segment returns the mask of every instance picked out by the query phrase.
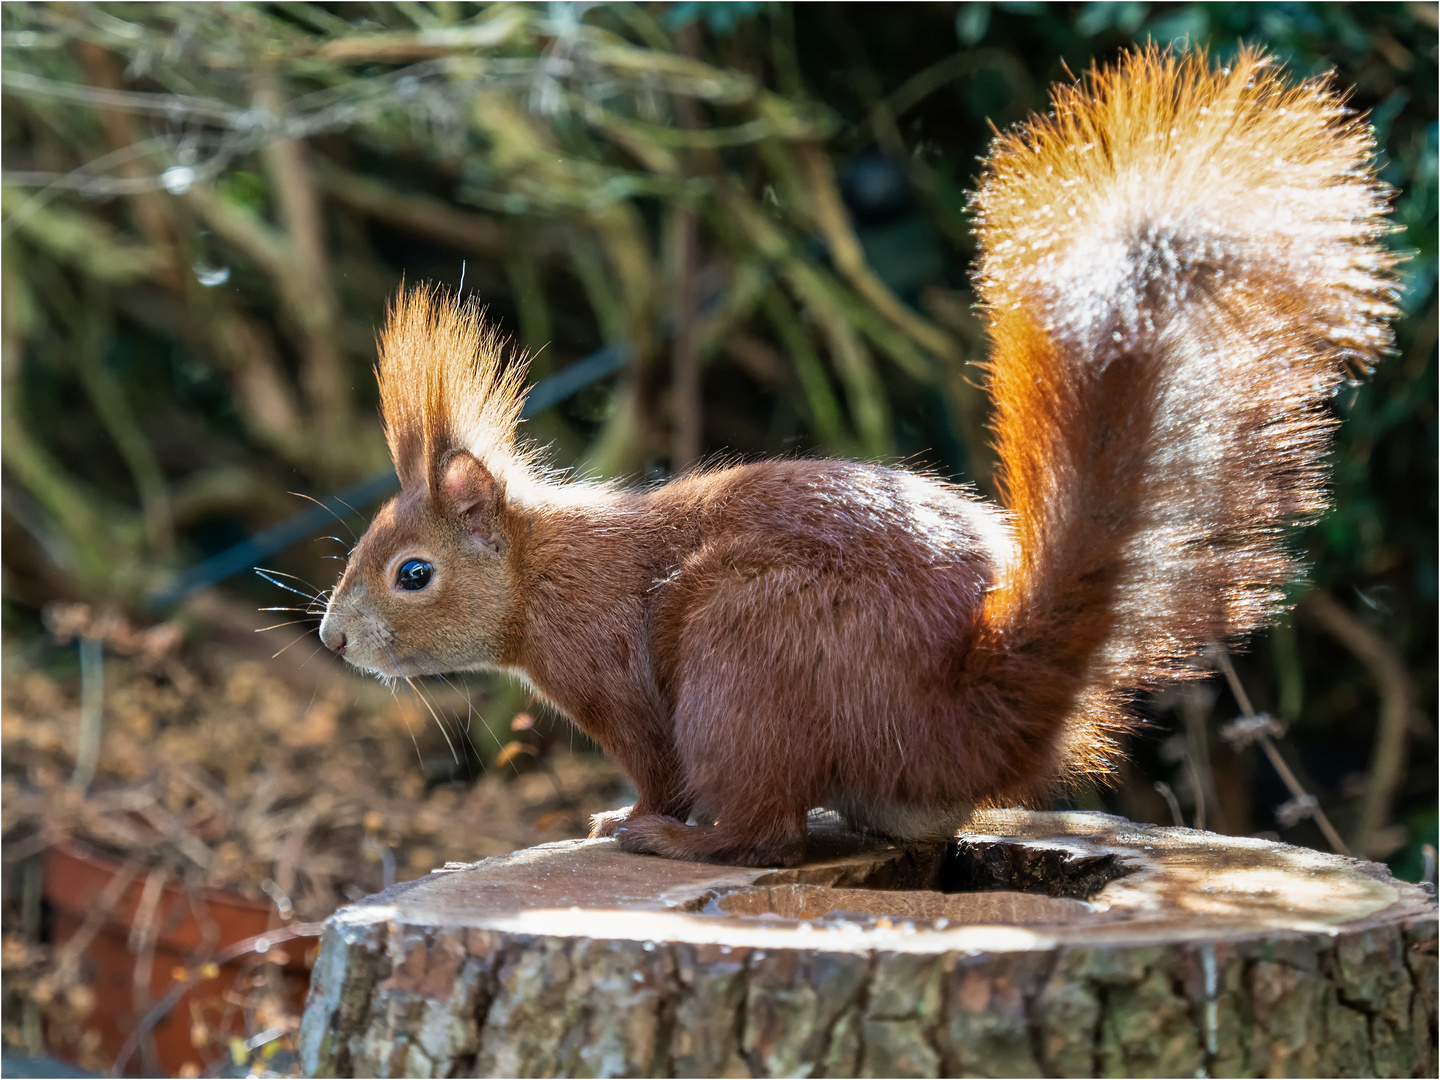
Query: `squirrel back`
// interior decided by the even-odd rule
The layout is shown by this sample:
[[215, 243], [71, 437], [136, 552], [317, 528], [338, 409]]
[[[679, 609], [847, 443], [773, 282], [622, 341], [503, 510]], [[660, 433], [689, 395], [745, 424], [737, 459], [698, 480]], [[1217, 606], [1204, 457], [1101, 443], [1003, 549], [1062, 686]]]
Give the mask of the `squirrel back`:
[[1135, 696], [1165, 680], [1195, 675], [1194, 660], [1208, 645], [1249, 634], [1283, 605], [1283, 589], [1299, 572], [1283, 532], [1322, 511], [1332, 392], [1386, 351], [1394, 305], [1393, 257], [1382, 248], [1387, 194], [1370, 172], [1371, 138], [1324, 81], [1290, 87], [1253, 51], [1215, 72], [1204, 55], [1144, 51], [1055, 94], [1054, 112], [996, 140], [973, 201], [981, 251], [976, 281], [992, 346], [988, 369], [1004, 507], [907, 471], [829, 461], [764, 462], [692, 474], [646, 492], [554, 481], [516, 439], [523, 365], [508, 366], [473, 309], [423, 289], [398, 299], [381, 343], [382, 409], [403, 487], [359, 542], [325, 613], [321, 639], [356, 665], [389, 677], [490, 667], [519, 673], [617, 759], [637, 783], [636, 806], [596, 817], [595, 835], [615, 835], [626, 849], [675, 857], [768, 864], [802, 857], [808, 809], [828, 805], [859, 825], [911, 839], [951, 836], [975, 805], [1032, 800], [1064, 774], [1106, 772]]

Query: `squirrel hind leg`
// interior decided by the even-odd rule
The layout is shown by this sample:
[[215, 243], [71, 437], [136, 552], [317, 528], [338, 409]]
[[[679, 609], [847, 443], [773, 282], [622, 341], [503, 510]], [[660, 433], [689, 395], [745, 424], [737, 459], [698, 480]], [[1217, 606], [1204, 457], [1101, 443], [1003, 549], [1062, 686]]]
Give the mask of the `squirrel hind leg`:
[[653, 797], [647, 798], [643, 792], [635, 804], [608, 811], [591, 814], [588, 835], [590, 839], [611, 837], [630, 820], [651, 816], [671, 817], [689, 813], [690, 802], [682, 793], [670, 792], [659, 798]]
[[688, 825], [675, 818], [656, 814], [633, 818], [616, 828], [614, 835], [623, 851], [655, 855], [677, 860], [751, 866], [793, 866], [803, 861], [805, 850], [805, 818], [804, 813], [767, 821], [759, 830], [721, 824], [710, 826]]

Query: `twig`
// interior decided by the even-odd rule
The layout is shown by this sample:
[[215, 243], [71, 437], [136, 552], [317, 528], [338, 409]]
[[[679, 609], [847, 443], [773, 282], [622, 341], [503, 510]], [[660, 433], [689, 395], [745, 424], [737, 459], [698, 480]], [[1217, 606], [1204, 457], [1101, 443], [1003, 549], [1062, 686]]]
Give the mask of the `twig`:
[[271, 897], [281, 918], [289, 920], [293, 909], [290, 897], [295, 895], [296, 873], [306, 843], [320, 816], [317, 808], [312, 805], [300, 809], [294, 816], [277, 853], [272, 883], [274, 891], [264, 890]]
[[[154, 191], [137, 191], [129, 197], [140, 229], [153, 250], [170, 253], [172, 263], [167, 271], [157, 270], [156, 277], [168, 278], [167, 285], [177, 292], [183, 285], [184, 266], [176, 257], [175, 238], [178, 231], [167, 198]], [[123, 92], [121, 66], [113, 53], [91, 41], [81, 41], [75, 49], [91, 85], [111, 92]], [[133, 113], [107, 102], [97, 102], [96, 107], [111, 150], [116, 151], [143, 144], [135, 129]], [[116, 165], [121, 175], [132, 180], [144, 178], [146, 171], [138, 158], [122, 158]]]
[[1196, 763], [1196, 758], [1192, 745], [1185, 754], [1185, 764], [1190, 775], [1190, 779], [1195, 799], [1195, 809], [1192, 827], [1198, 830], [1205, 830], [1207, 821], [1205, 787], [1201, 779], [1200, 770]]
[[152, 933], [155, 916], [169, 876], [168, 870], [162, 867], [152, 870], [146, 877], [131, 925], [127, 946], [133, 952], [140, 952], [154, 935]]
[[[703, 446], [703, 419], [701, 373], [696, 339], [698, 238], [697, 218], [695, 210], [678, 200], [671, 209], [669, 228], [671, 270], [674, 283], [672, 298], [674, 326], [671, 380], [672, 469], [677, 472], [687, 469], [701, 457]], [[694, 129], [698, 123], [696, 104], [691, 98], [681, 98], [676, 101], [676, 118], [682, 129]], [[684, 52], [693, 53], [696, 47], [696, 26], [692, 23], [677, 34], [677, 40]]]
[[841, 408], [822, 363], [800, 321], [781, 291], [768, 288], [763, 302], [766, 315], [782, 345], [790, 357], [803, 390], [809, 418], [822, 442], [832, 453], [845, 454], [852, 453], [856, 441], [846, 429]]
[[[14, 388], [9, 372], [13, 370], [7, 359], [4, 393], [0, 395], [0, 453], [7, 469], [54, 521], [54, 527], [35, 533], [49, 555], [72, 579], [70, 585], [113, 591], [120, 570], [131, 569], [130, 552], [116, 536], [116, 522], [124, 523], [128, 515], [79, 481], [34, 437], [19, 410], [20, 393]], [[63, 543], [55, 543], [57, 530]]]
[[115, 874], [89, 908], [81, 925], [59, 948], [55, 954], [54, 969], [62, 974], [72, 967], [102, 927], [121, 897], [139, 874], [139, 866], [134, 862], [127, 862]]
[[815, 144], [807, 144], [799, 150], [811, 197], [809, 209], [837, 266], [855, 291], [914, 342], [941, 359], [954, 363], [961, 359], [959, 348], [951, 335], [901, 302], [871, 268], [841, 200], [830, 158]]
[[[40, 943], [43, 897], [43, 860], [33, 857], [26, 860], [22, 869], [21, 926], [23, 938], [27, 945]], [[22, 1020], [23, 1041], [27, 1051], [32, 1057], [41, 1055], [44, 1049], [44, 1040], [40, 1005], [33, 995], [26, 995]]]
[[379, 181], [349, 173], [318, 158], [313, 162], [316, 181], [336, 200], [365, 215], [445, 243], [450, 246], [494, 257], [502, 255], [507, 248], [504, 230], [493, 218], [457, 208], [439, 199], [408, 192], [402, 193]]
[[1344, 608], [1327, 593], [1316, 591], [1307, 596], [1300, 605], [1300, 610], [1323, 628], [1361, 661], [1374, 681], [1381, 700], [1380, 720], [1375, 734], [1359, 822], [1353, 838], [1357, 849], [1373, 857], [1381, 857], [1389, 852], [1382, 850], [1381, 834], [1388, 822], [1396, 791], [1403, 779], [1408, 725], [1413, 706], [1413, 696], [1409, 676], [1399, 655], [1384, 639]]
[[815, 264], [795, 253], [788, 237], [733, 183], [722, 187], [722, 205], [734, 227], [738, 227], [758, 252], [780, 264], [781, 272], [802, 303], [812, 312], [829, 344], [836, 370], [844, 387], [862, 453], [876, 458], [892, 451], [891, 417], [883, 384], [870, 353], [852, 320], [864, 305], [845, 303], [843, 287]]
[[[154, 870], [147, 876], [132, 923], [128, 945], [135, 958], [132, 974], [132, 1001], [135, 1012], [142, 1013], [150, 1007], [150, 987], [157, 936], [156, 916], [170, 874], [164, 867]], [[157, 1076], [161, 1070], [152, 1032], [147, 1032], [140, 1044], [146, 1072]]]
[[1210, 652], [1225, 676], [1232, 692], [1246, 720], [1256, 722], [1252, 734], [1296, 801], [1296, 805], [1304, 807], [1308, 816], [1312, 817], [1335, 852], [1350, 856], [1350, 851], [1316, 800], [1307, 793], [1279, 752], [1265, 727], [1259, 725], [1258, 721], [1271, 719], [1256, 713], [1223, 646], [1215, 645]]
[[180, 115], [230, 126], [244, 112], [216, 100], [191, 96], [117, 90], [53, 80], [22, 71], [7, 70], [0, 74], [0, 83], [11, 93], [58, 101], [69, 101], [99, 109], [120, 109], [169, 117]]
[[86, 280], [79, 296], [64, 295], [63, 304], [71, 310], [73, 355], [76, 369], [90, 403], [129, 471], [139, 495], [148, 543], [157, 554], [166, 555], [173, 549], [173, 523], [167, 484], [163, 471], [140, 422], [131, 406], [123, 383], [105, 363], [105, 354], [113, 340], [113, 329], [103, 291], [91, 280]]
[[[301, 380], [315, 414], [322, 443], [344, 453], [353, 409], [350, 374], [337, 344], [338, 306], [331, 284], [321, 210], [307, 158], [307, 146], [299, 139], [284, 138], [270, 142], [264, 153], [298, 271], [311, 282], [312, 295], [305, 311], [296, 313], [303, 332]], [[284, 111], [283, 97], [269, 75], [261, 77], [255, 103], [279, 117]]]
[[1174, 824], [1178, 827], [1184, 828], [1185, 824], [1184, 818], [1177, 798], [1173, 790], [1167, 782], [1156, 780], [1153, 785], [1154, 789], [1165, 799], [1171, 813]]
[[187, 880], [184, 885], [185, 896], [193, 919], [200, 930], [200, 946], [198, 951], [204, 954], [212, 951], [220, 936], [220, 927], [210, 914], [208, 904], [204, 896], [204, 890]]
[[502, 42], [513, 33], [524, 16], [523, 10], [508, 10], [472, 25], [428, 28], [414, 34], [375, 34], [334, 39], [322, 46], [318, 53], [325, 59], [344, 63], [363, 62], [379, 62], [394, 63], [443, 55], [452, 52], [468, 53], [479, 48], [492, 47]]
[[560, 801], [565, 808], [582, 822], [587, 821], [587, 816], [581, 807], [569, 794], [556, 771], [543, 754], [537, 753], [534, 758], [549, 777]]
[[83, 636], [78, 639], [81, 671], [81, 715], [75, 768], [70, 781], [71, 786], [83, 793], [89, 788], [97, 767], [102, 738], [104, 689], [103, 642], [99, 638]]
[[141, 1040], [147, 1037], [188, 991], [204, 968], [211, 965], [220, 967], [250, 952], [267, 952], [271, 947], [299, 937], [317, 937], [323, 933], [324, 923], [300, 923], [274, 929], [236, 943], [203, 960], [190, 962], [186, 969], [185, 978], [174, 980], [164, 996], [149, 1009], [135, 1026], [118, 1053], [111, 1070], [112, 1075], [122, 1075]]
[[1206, 723], [1210, 704], [1208, 697], [1212, 691], [1196, 682], [1183, 685], [1180, 712], [1186, 731], [1188, 746], [1186, 757], [1187, 766], [1191, 772], [1196, 795], [1196, 809], [1194, 826], [1197, 830], [1206, 828], [1209, 815], [1206, 810], [1213, 810], [1218, 831], [1224, 832], [1218, 796], [1211, 764]]
[[160, 803], [153, 799], [135, 809], [157, 832], [174, 843], [179, 850], [202, 870], [208, 870], [213, 860], [213, 855], [209, 847], [201, 840], [176, 816]]

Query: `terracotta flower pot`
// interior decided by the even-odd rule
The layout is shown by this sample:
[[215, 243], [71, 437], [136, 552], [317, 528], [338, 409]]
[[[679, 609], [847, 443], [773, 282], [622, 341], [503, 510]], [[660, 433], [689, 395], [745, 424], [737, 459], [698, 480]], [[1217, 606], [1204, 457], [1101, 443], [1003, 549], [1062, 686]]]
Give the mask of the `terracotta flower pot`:
[[[146, 950], [141, 942], [146, 875], [141, 873], [126, 886], [81, 954], [82, 979], [92, 986], [98, 1003], [85, 1025], [99, 1034], [101, 1051], [112, 1060], [126, 1047], [142, 1015], [177, 987], [177, 974], [196, 963], [280, 927], [273, 908], [224, 891], [205, 889], [191, 897], [180, 884], [168, 881], [146, 905], [154, 904], [149, 926], [153, 949], [148, 980], [141, 974], [142, 1000], [136, 1001], [137, 962], [143, 963]], [[128, 1073], [160, 1068], [166, 1076], [195, 1075], [223, 1053], [232, 1038], [245, 1038], [245, 1010], [239, 1003], [249, 994], [257, 969], [266, 962], [280, 964], [285, 993], [297, 1017], [303, 1007], [309, 981], [307, 957], [316, 944], [307, 937], [276, 944], [262, 953], [252, 950], [198, 974], [152, 1030], [153, 1052], [143, 1045], [129, 1056]], [[43, 894], [53, 909], [52, 942], [58, 951], [75, 935], [124, 866], [117, 861], [78, 842], [63, 842], [46, 850]]]

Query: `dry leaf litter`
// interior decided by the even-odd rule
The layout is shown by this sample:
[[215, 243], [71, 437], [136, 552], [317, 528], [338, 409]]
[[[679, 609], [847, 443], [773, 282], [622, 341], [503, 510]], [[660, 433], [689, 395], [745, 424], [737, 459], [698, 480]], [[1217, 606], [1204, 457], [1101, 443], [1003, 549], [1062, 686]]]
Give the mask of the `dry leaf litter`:
[[[46, 846], [76, 839], [148, 875], [158, 870], [191, 887], [223, 889], [274, 907], [284, 924], [320, 922], [341, 904], [452, 862], [467, 862], [544, 842], [585, 835], [586, 813], [620, 804], [626, 794], [623, 773], [600, 755], [572, 749], [575, 740], [564, 723], [535, 722], [535, 711], [518, 711], [498, 737], [482, 725], [477, 708], [504, 706], [459, 683], [424, 685], [422, 698], [402, 684], [396, 691], [331, 667], [286, 664], [195, 626], [188, 635], [174, 622], [140, 631], [123, 618], [76, 605], [53, 608], [46, 619], [59, 643], [86, 635], [105, 642], [103, 724], [96, 773], [87, 791], [73, 785], [81, 727], [81, 681], [9, 659], [0, 697], [4, 858], [8, 888], [3, 944], [4, 1041], [106, 1069], [84, 1024], [97, 1002], [79, 964], [41, 937], [23, 897]], [[291, 1033], [299, 1020], [273, 993], [255, 1012], [252, 1024]], [[273, 1063], [277, 1050], [294, 1050], [287, 1039], [270, 1039], [251, 1067]], [[245, 622], [249, 614], [224, 610], [230, 622]]]

